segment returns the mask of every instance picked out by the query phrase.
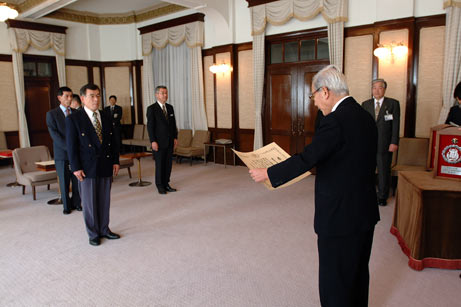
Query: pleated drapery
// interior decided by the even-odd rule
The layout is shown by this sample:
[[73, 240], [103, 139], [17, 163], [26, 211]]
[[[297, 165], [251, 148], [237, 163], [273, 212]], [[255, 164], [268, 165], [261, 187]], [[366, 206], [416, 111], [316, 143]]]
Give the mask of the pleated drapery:
[[347, 20], [347, 14], [348, 0], [281, 0], [251, 7], [250, 12], [252, 23], [253, 47], [254, 73], [255, 124], [254, 150], [263, 147], [262, 120], [261, 115], [264, 80], [264, 35], [267, 21], [272, 25], [283, 25], [292, 18], [304, 21], [310, 20], [320, 13], [328, 23], [328, 33], [330, 57], [330, 63], [335, 65], [342, 70], [343, 66], [343, 54], [344, 24]]
[[[184, 63], [187, 67], [189, 74], [188, 76], [177, 76], [177, 79], [184, 78], [188, 81], [182, 86], [169, 87], [170, 97], [176, 96], [179, 97], [184, 97], [184, 87], [189, 87], [190, 97], [190, 102], [187, 98], [181, 101], [175, 101], [171, 98], [171, 102], [179, 112], [183, 114], [180, 118], [178, 125], [182, 127], [189, 126], [194, 130], [208, 130], [207, 125], [204, 98], [204, 92], [201, 49], [204, 42], [203, 34], [204, 30], [203, 21], [194, 22], [148, 33], [142, 34], [143, 69], [143, 105], [144, 117], [148, 106], [155, 102], [154, 87], [163, 84], [155, 84], [155, 75], [154, 70], [160, 69], [161, 65], [172, 65], [176, 67], [178, 63]], [[173, 57], [168, 58], [169, 64], [157, 62], [153, 57], [153, 48], [160, 50], [165, 48], [168, 44], [175, 48], [180, 47], [184, 42], [187, 47], [188, 59], [186, 64], [184, 56]], [[190, 116], [189, 123], [185, 114], [181, 110], [189, 110]], [[181, 103], [191, 105], [187, 105], [180, 106]], [[163, 72], [164, 75], [171, 72]], [[176, 78], [175, 75], [170, 78]]]
[[38, 50], [47, 50], [51, 48], [53, 49], [56, 55], [56, 60], [58, 76], [58, 81], [60, 86], [64, 86], [66, 83], [65, 66], [65, 34], [61, 33], [22, 29], [18, 28], [9, 28], [9, 35], [12, 52], [13, 66], [13, 70], [19, 120], [19, 133], [20, 147], [30, 147], [30, 142], [25, 111], [25, 100], [24, 77], [23, 62], [22, 53], [26, 52], [31, 45]]
[[455, 101], [453, 95], [455, 87], [461, 80], [461, 0], [444, 1], [444, 7], [446, 10], [445, 44], [444, 56], [443, 79], [443, 103], [438, 122], [440, 124], [445, 123], [450, 109], [454, 105]]

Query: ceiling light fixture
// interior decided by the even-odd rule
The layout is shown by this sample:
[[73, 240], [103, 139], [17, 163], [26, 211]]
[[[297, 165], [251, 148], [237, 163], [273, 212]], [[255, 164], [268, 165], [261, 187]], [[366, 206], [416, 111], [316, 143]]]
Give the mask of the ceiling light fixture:
[[8, 19], [15, 19], [18, 15], [18, 11], [15, 9], [9, 6], [7, 3], [1, 2], [0, 5], [0, 21], [3, 22]]

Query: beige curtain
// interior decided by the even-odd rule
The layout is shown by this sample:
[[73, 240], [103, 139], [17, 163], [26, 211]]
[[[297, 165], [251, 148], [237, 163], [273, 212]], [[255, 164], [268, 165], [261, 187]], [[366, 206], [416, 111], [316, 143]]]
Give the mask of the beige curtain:
[[445, 1], [444, 6], [446, 10], [445, 46], [444, 55], [443, 82], [443, 103], [438, 122], [440, 124], [445, 123], [450, 109], [455, 103], [453, 96], [453, 93], [456, 86], [461, 80], [461, 0], [453, 0], [449, 1]]
[[59, 85], [63, 87], [66, 83], [65, 68], [65, 34], [14, 28], [9, 28], [9, 35], [13, 58], [13, 69], [18, 112], [19, 116], [19, 131], [20, 147], [29, 147], [30, 143], [26, 118], [25, 113], [25, 100], [24, 79], [22, 54], [31, 46], [39, 50], [47, 50], [51, 48], [55, 51]]
[[143, 103], [144, 117], [148, 106], [154, 102], [154, 87], [152, 65], [152, 48], [161, 49], [165, 48], [169, 44], [175, 46], [180, 46], [184, 41], [188, 47], [191, 53], [191, 91], [192, 129], [197, 130], [208, 130], [205, 110], [203, 77], [201, 48], [204, 42], [204, 27], [203, 22], [198, 21], [144, 34], [142, 35], [143, 69]]
[[[336, 65], [342, 69], [343, 65], [343, 37], [344, 22], [347, 21], [347, 14], [348, 0], [282, 0], [256, 6], [250, 7], [250, 14], [252, 21], [254, 72], [255, 119], [255, 128], [254, 149], [262, 148], [263, 142], [262, 136], [261, 113], [263, 82], [259, 79], [264, 77], [264, 36], [266, 24], [268, 22], [273, 25], [283, 25], [293, 17], [302, 21], [306, 21], [313, 18], [321, 13], [329, 25], [328, 31], [330, 54], [330, 63]], [[257, 51], [254, 46], [258, 47]], [[262, 45], [260, 41], [262, 37]]]

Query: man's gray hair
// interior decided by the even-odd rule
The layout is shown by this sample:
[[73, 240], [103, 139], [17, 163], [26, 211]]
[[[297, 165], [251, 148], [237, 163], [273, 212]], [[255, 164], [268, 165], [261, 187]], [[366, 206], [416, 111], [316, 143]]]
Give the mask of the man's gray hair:
[[349, 91], [346, 80], [345, 76], [341, 72], [335, 65], [328, 65], [317, 73], [313, 78], [313, 82], [314, 90], [316, 90], [322, 87], [326, 87], [329, 90], [337, 95], [349, 95]]
[[384, 79], [380, 78], [378, 79], [374, 79], [372, 82], [372, 86], [376, 83], [380, 82], [383, 83], [385, 89], [387, 89], [387, 83]]

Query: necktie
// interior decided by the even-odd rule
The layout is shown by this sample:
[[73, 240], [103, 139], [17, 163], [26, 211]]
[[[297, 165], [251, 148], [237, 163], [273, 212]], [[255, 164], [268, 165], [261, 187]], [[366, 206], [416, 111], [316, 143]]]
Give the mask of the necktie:
[[111, 112], [112, 117], [114, 113], [114, 108], [115, 107], [111, 106], [110, 110]]
[[379, 113], [380, 109], [380, 105], [379, 101], [376, 101], [375, 110], [375, 118], [377, 121]]
[[167, 111], [165, 105], [163, 105], [162, 108], [165, 118], [168, 119]]
[[70, 109], [68, 106], [66, 109], [66, 118], [69, 114], [70, 116]]
[[100, 142], [101, 144], [102, 142], [102, 130], [101, 123], [100, 123], [96, 113], [95, 111], [93, 114], [93, 124], [97, 134], [98, 138]]

